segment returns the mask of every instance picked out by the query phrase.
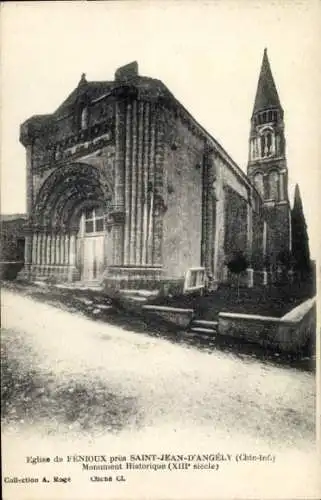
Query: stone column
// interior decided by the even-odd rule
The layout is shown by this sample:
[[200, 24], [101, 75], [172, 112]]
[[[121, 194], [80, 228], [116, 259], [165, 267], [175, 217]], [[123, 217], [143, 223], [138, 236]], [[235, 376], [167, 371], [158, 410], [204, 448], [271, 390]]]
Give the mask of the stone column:
[[[116, 211], [123, 211], [125, 208], [125, 103], [119, 100], [116, 104], [115, 143], [116, 141], [115, 160], [114, 202]], [[122, 223], [113, 227], [112, 233], [113, 243], [113, 264], [120, 265], [124, 263], [124, 227]]]
[[143, 129], [144, 133], [143, 146], [143, 192], [142, 196], [143, 200], [143, 204], [142, 211], [143, 209], [142, 222], [142, 263], [147, 265], [147, 256], [148, 234], [148, 195], [149, 197], [148, 188], [148, 174], [150, 154], [149, 153], [149, 146], [150, 128], [149, 124], [150, 110], [150, 103], [145, 103], [144, 114], [144, 122]]
[[25, 239], [24, 262], [24, 267], [22, 272], [24, 276], [26, 279], [30, 279], [30, 272], [32, 264], [32, 247], [33, 239], [31, 230], [28, 228], [27, 230], [26, 228]]
[[263, 267], [264, 265], [263, 272], [263, 285], [267, 285], [268, 280], [267, 279], [267, 273], [266, 269], [265, 264], [267, 249], [267, 225], [266, 221], [264, 221], [263, 230], [263, 263], [264, 261]]
[[65, 235], [63, 232], [60, 237], [60, 264], [63, 266], [65, 263], [65, 257], [64, 253], [65, 247]]
[[34, 264], [34, 266], [37, 262], [37, 237], [36, 233], [33, 233], [32, 236], [32, 264]]
[[132, 167], [131, 158], [132, 136], [131, 131], [132, 109], [132, 105], [129, 101], [126, 106], [126, 111], [125, 146], [125, 217], [124, 240], [124, 264], [126, 265], [130, 263], [130, 248], [131, 226], [131, 206], [132, 188], [131, 184], [132, 180], [132, 173], [131, 169]]
[[132, 137], [132, 164], [131, 195], [131, 221], [130, 228], [131, 226], [130, 237], [130, 251], [129, 264], [136, 264], [136, 242], [137, 220], [137, 131], [137, 101], [134, 101], [132, 107], [132, 127], [131, 131]]
[[265, 261], [267, 249], [267, 224], [265, 220], [263, 223], [263, 258]]
[[56, 234], [54, 233], [52, 233], [51, 240], [51, 264], [54, 265], [56, 264], [56, 258], [55, 254], [56, 244]]
[[67, 233], [66, 232], [65, 237], [64, 244], [65, 242], [64, 258], [65, 256], [64, 264], [67, 265], [69, 264], [69, 234]]
[[68, 279], [69, 281], [73, 281], [74, 276], [75, 272], [76, 260], [76, 233], [77, 232], [73, 231], [70, 234], [69, 255], [69, 274]]
[[137, 225], [136, 232], [136, 240], [135, 244], [136, 248], [136, 256], [135, 261], [136, 265], [140, 265], [142, 262], [142, 203], [143, 171], [143, 141], [144, 129], [143, 127], [144, 123], [143, 119], [144, 113], [144, 104], [142, 101], [138, 101], [138, 112], [137, 125], [138, 129], [137, 152], [137, 214], [136, 221]]
[[266, 270], [264, 268], [263, 273], [263, 284], [265, 287], [268, 283], [268, 274]]
[[46, 238], [47, 236], [45, 232], [44, 233], [43, 231], [41, 240], [42, 242], [41, 257], [41, 261], [42, 267], [44, 267], [46, 263]]
[[39, 232], [37, 232], [37, 265], [40, 265], [41, 263], [41, 233]]
[[247, 259], [249, 265], [247, 271], [247, 276], [248, 288], [252, 288], [254, 283], [253, 278], [254, 274], [252, 265], [253, 237], [253, 218], [252, 199], [250, 193], [250, 197], [247, 204]]
[[214, 280], [218, 283], [221, 281], [225, 282], [228, 278], [228, 267], [224, 264], [225, 260], [225, 248], [224, 244], [225, 236], [225, 221], [226, 199], [226, 192], [222, 177], [222, 170], [224, 167], [219, 161], [219, 170], [217, 167], [217, 171], [220, 175], [218, 183], [218, 200], [216, 206], [216, 218], [217, 222], [216, 227], [215, 242], [215, 275]]
[[254, 283], [254, 272], [253, 268], [247, 268], [247, 279], [248, 287], [251, 288], [253, 287]]
[[157, 110], [155, 105], [151, 105], [150, 114], [150, 141], [149, 156], [148, 179], [148, 201], [147, 224], [147, 263], [151, 265], [154, 264], [154, 194], [155, 172], [155, 158], [156, 136], [156, 116]]
[[283, 201], [284, 199], [284, 172], [281, 172], [279, 178], [280, 179], [279, 190], [280, 201]]
[[215, 157], [211, 151], [206, 151], [203, 161], [202, 190], [203, 190], [202, 205], [202, 237], [201, 260], [202, 265], [206, 268], [207, 276], [210, 276], [212, 282], [214, 278], [215, 270], [215, 240], [216, 218], [217, 186], [217, 169], [214, 159]]
[[47, 246], [46, 251], [47, 249], [46, 262], [49, 267], [51, 263], [51, 234], [48, 233], [47, 236]]
[[59, 265], [60, 263], [60, 234], [57, 233], [56, 236], [56, 246], [55, 250], [56, 258], [56, 264]]
[[259, 138], [256, 136], [254, 140], [254, 146], [255, 154], [255, 158], [258, 158], [260, 156], [259, 153]]
[[154, 201], [154, 256], [153, 263], [157, 265], [162, 265], [163, 228], [163, 219], [164, 213], [162, 204], [164, 192], [164, 140], [166, 119], [165, 114], [165, 109], [161, 106], [157, 106], [155, 110], [156, 114], [156, 133], [155, 156], [155, 178]]

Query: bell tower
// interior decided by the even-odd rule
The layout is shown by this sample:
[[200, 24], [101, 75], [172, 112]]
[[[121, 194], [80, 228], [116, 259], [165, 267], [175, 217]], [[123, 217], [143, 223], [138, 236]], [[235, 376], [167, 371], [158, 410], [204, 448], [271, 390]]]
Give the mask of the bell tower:
[[267, 241], [267, 252], [274, 263], [280, 253], [291, 249], [290, 218], [290, 208], [288, 194], [288, 174], [286, 158], [286, 144], [284, 132], [284, 115], [272, 73], [266, 49], [265, 48], [263, 56], [251, 121], [249, 144], [249, 154], [247, 172], [248, 176], [262, 197], [268, 226]]

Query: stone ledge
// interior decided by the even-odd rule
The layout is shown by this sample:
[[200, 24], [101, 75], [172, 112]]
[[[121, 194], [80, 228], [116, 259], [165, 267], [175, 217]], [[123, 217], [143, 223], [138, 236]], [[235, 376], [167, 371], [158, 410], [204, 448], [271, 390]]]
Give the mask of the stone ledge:
[[281, 318], [281, 322], [298, 322], [302, 320], [307, 312], [313, 307], [316, 302], [316, 301], [315, 297], [313, 297], [300, 304], [285, 315]]
[[219, 318], [222, 317], [222, 318], [239, 319], [250, 320], [248, 321], [256, 320], [264, 322], [264, 321], [269, 322], [274, 322], [279, 323], [281, 319], [282, 318], [257, 315], [251, 315], [239, 313], [229, 313], [221, 312], [223, 313], [219, 313]]
[[151, 305], [147, 305], [143, 307], [148, 310], [159, 311], [173, 312], [182, 313], [194, 313], [194, 310], [192, 309], [178, 308], [167, 306]]
[[160, 317], [164, 320], [181, 328], [185, 328], [189, 326], [194, 316], [194, 310], [192, 309], [177, 308], [166, 306], [150, 305], [146, 305], [142, 307], [144, 312]]

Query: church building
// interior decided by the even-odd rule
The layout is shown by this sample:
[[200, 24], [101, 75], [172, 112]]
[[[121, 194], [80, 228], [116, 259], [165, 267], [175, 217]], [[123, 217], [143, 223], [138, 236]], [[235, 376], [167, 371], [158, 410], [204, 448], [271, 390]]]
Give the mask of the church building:
[[20, 139], [26, 150], [27, 174], [27, 215], [24, 276], [28, 279], [50, 279], [63, 282], [81, 282], [88, 285], [101, 284], [106, 292], [130, 288], [183, 292], [204, 286], [215, 287], [230, 280], [227, 264], [235, 255], [244, 254], [249, 265], [243, 276], [248, 286], [268, 281], [267, 257], [290, 248], [290, 215], [288, 197], [283, 114], [267, 56], [265, 51], [251, 122], [248, 170], [246, 175], [217, 141], [199, 124], [161, 81], [139, 75], [137, 62], [131, 63], [117, 70], [113, 81], [87, 81], [83, 74], [78, 85], [53, 114], [33, 116], [21, 125]]

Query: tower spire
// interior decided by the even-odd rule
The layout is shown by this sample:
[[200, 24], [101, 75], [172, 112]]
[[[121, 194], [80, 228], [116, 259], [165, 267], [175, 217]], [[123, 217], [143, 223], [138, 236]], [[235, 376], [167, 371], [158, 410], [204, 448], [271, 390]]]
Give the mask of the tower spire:
[[249, 177], [260, 194], [264, 205], [267, 223], [267, 247], [275, 262], [279, 254], [285, 250], [289, 250], [291, 237], [290, 230], [290, 209], [288, 195], [288, 179], [285, 144], [286, 145], [284, 130], [284, 115], [272, 73], [266, 49], [265, 48], [263, 56], [251, 121], [249, 144], [249, 159], [247, 171]]
[[264, 51], [261, 67], [253, 110], [253, 115], [258, 112], [263, 110], [277, 108], [282, 109], [270, 65], [267, 53], [267, 48], [265, 48]]

